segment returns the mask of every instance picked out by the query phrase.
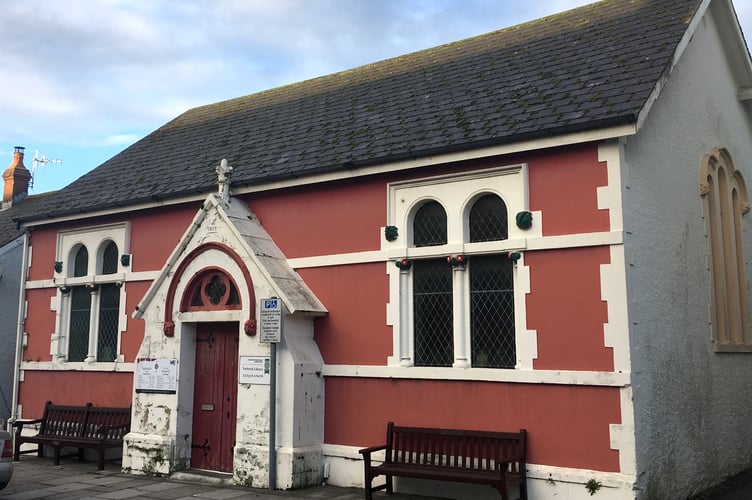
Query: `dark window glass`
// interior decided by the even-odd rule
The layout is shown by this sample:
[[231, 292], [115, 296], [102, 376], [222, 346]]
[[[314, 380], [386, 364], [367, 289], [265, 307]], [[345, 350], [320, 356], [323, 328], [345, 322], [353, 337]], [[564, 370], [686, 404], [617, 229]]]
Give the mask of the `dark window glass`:
[[488, 241], [503, 240], [508, 238], [508, 222], [507, 209], [505, 204], [501, 198], [495, 195], [484, 195], [475, 202], [471, 210], [469, 218], [469, 224], [470, 242], [481, 242]]
[[514, 368], [516, 361], [513, 276], [512, 271], [513, 262], [502, 255], [473, 256], [469, 261], [470, 283], [471, 354], [473, 367]]
[[213, 275], [207, 283], [206, 286], [205, 292], [212, 305], [218, 305], [225, 295], [227, 291], [227, 286], [224, 281], [217, 275]]
[[117, 246], [114, 242], [110, 241], [105, 248], [103, 253], [102, 264], [102, 274], [115, 274], [118, 269], [118, 250]]
[[430, 259], [413, 262], [413, 303], [414, 325], [414, 354], [416, 366], [451, 366], [453, 361], [453, 352], [452, 267], [443, 259]]
[[68, 361], [84, 361], [88, 353], [89, 333], [91, 302], [91, 295], [88, 289], [82, 286], [72, 288], [70, 294], [71, 306], [70, 317]]
[[97, 361], [107, 362], [111, 362], [115, 360], [117, 353], [118, 327], [118, 320], [120, 296], [120, 288], [115, 284], [102, 284], [99, 291], [99, 322], [97, 354]]
[[416, 213], [413, 222], [413, 244], [417, 247], [443, 245], [447, 243], [447, 217], [444, 209], [437, 201], [431, 201], [424, 204]]
[[80, 246], [76, 252], [74, 260], [74, 272], [73, 276], [76, 277], [86, 276], [88, 271], [88, 252], [85, 246]]

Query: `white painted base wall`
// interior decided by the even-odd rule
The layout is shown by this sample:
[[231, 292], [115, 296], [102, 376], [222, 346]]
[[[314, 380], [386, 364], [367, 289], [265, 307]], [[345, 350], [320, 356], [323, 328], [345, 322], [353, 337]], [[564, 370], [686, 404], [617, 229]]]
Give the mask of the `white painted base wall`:
[[[635, 500], [635, 493], [633, 489], [634, 480], [632, 476], [614, 473], [528, 464], [528, 475], [527, 484], [529, 500], [544, 499], [591, 500]], [[498, 492], [489, 486], [437, 481], [417, 480], [406, 478], [395, 478], [395, 492], [462, 500], [498, 500], [499, 496]], [[363, 463], [357, 448], [324, 444], [323, 464], [329, 464], [330, 474], [327, 483], [334, 486], [364, 488], [364, 474]], [[602, 485], [592, 496], [585, 485], [591, 478]], [[510, 483], [510, 498], [516, 498], [517, 488], [515, 484]], [[383, 482], [383, 477], [375, 480]]]

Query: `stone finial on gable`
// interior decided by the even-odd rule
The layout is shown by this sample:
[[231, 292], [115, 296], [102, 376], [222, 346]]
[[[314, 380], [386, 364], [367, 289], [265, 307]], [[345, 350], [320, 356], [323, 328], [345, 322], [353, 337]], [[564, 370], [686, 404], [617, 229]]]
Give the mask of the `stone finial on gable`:
[[230, 178], [234, 167], [228, 165], [227, 159], [222, 159], [218, 167], [217, 165], [215, 172], [216, 172], [218, 179], [218, 194], [221, 200], [225, 203], [229, 203], [229, 196]]

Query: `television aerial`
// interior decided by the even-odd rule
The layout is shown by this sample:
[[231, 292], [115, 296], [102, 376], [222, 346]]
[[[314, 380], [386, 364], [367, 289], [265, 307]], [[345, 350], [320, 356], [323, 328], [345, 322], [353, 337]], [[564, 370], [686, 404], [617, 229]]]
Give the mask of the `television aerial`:
[[43, 164], [49, 163], [58, 164], [64, 162], [60, 159], [50, 159], [43, 155], [39, 158], [39, 151], [35, 149], [35, 153], [32, 164], [31, 176], [29, 184], [29, 189], [33, 188], [34, 179], [36, 168], [37, 170], [38, 165]]

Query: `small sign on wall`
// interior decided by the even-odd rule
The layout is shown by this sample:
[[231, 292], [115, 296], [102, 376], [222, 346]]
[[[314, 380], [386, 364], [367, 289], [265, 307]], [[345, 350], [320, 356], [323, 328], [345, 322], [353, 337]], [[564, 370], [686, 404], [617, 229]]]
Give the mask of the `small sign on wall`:
[[241, 356], [239, 366], [239, 375], [238, 380], [240, 384], [270, 385], [271, 360], [269, 356]]
[[282, 319], [282, 303], [279, 298], [274, 297], [261, 300], [260, 323], [260, 337], [259, 341], [262, 343], [277, 343], [281, 341]]
[[176, 393], [177, 367], [177, 360], [168, 358], [138, 358], [136, 366], [136, 372], [135, 391], [138, 393], [157, 393], [172, 394]]

